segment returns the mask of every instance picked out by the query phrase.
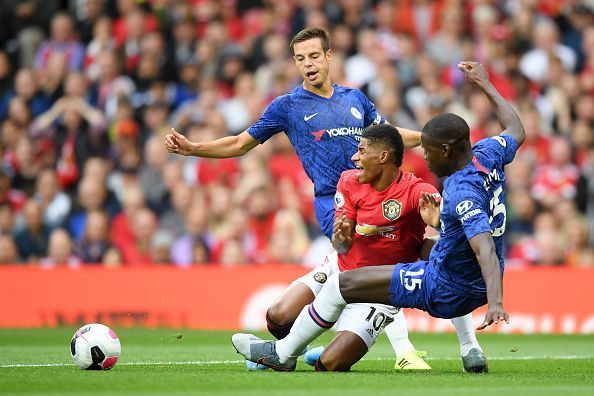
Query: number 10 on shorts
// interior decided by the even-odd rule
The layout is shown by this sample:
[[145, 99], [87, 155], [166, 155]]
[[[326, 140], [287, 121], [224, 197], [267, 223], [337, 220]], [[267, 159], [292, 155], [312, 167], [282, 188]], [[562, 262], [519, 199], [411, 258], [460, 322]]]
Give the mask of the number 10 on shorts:
[[420, 290], [422, 285], [422, 280], [421, 278], [424, 273], [424, 269], [420, 269], [416, 271], [406, 271], [402, 268], [400, 271], [400, 279], [402, 284], [406, 289], [410, 291], [414, 291], [418, 287]]

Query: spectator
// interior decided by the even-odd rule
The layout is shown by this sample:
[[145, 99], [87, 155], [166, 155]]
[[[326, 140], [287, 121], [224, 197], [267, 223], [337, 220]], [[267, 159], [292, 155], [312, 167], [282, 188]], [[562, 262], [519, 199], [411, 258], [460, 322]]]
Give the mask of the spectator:
[[62, 188], [73, 188], [79, 179], [83, 167], [86, 160], [94, 155], [100, 154], [104, 151], [106, 124], [103, 114], [90, 106], [82, 98], [64, 97], [56, 102], [52, 108], [37, 118], [32, 127], [32, 133], [36, 136], [42, 137], [53, 142], [55, 146], [57, 172]]
[[99, 67], [99, 74], [92, 80], [94, 85], [93, 89], [98, 92], [98, 107], [104, 111], [108, 120], [112, 120], [115, 116], [117, 112], [119, 103], [124, 99], [129, 100], [136, 90], [133, 80], [129, 77], [121, 74], [121, 65], [116, 53], [109, 50], [101, 51], [97, 56], [97, 60]]
[[550, 55], [554, 54], [560, 59], [565, 69], [569, 71], [574, 71], [576, 66], [576, 54], [568, 47], [560, 43], [558, 29], [553, 22], [546, 20], [542, 20], [536, 24], [533, 34], [532, 41], [534, 48], [526, 53], [522, 58], [520, 64], [520, 69], [525, 76], [537, 83], [543, 83], [548, 72]]
[[16, 233], [15, 240], [20, 257], [25, 261], [32, 262], [39, 260], [47, 255], [48, 244], [51, 231], [50, 227], [43, 222], [43, 212], [40, 204], [33, 200], [28, 200], [24, 205], [22, 214], [24, 222], [23, 228]]
[[0, 265], [15, 264], [19, 263], [16, 244], [12, 235], [8, 234], [0, 234]]
[[12, 183], [13, 187], [23, 192], [29, 197], [34, 194], [36, 180], [40, 171], [42, 163], [38, 162], [33, 141], [27, 136], [23, 136], [18, 139], [14, 153], [14, 165], [15, 172], [13, 176]]
[[112, 246], [109, 236], [109, 217], [106, 212], [99, 210], [92, 210], [87, 215], [87, 219], [82, 237], [78, 243], [76, 249], [77, 255], [84, 264], [102, 264], [108, 251]]
[[107, 268], [115, 268], [123, 266], [123, 258], [121, 252], [117, 248], [112, 246], [111, 248], [107, 249], [103, 257], [103, 265]]
[[157, 136], [150, 137], [145, 146], [144, 153], [145, 162], [139, 172], [139, 181], [148, 205], [157, 213], [160, 215], [164, 212], [166, 205], [168, 192], [165, 186], [163, 178], [164, 169], [168, 158], [168, 154], [162, 147], [162, 140]]
[[0, 167], [0, 205], [9, 204], [15, 212], [20, 211], [21, 207], [24, 205], [26, 197], [21, 191], [11, 188], [11, 179], [14, 173], [12, 169], [5, 165]]
[[19, 63], [21, 67], [32, 67], [35, 57], [35, 53], [44, 40], [44, 31], [48, 26], [52, 15], [54, 15], [59, 8], [58, 1], [54, 0], [30, 0], [25, 2], [18, 0], [5, 0], [3, 3], [3, 8], [7, 13], [6, 17], [3, 21], [8, 24], [7, 29], [15, 38], [18, 55]]
[[464, 18], [463, 11], [457, 7], [450, 7], [441, 14], [440, 30], [427, 42], [426, 49], [427, 53], [431, 56], [436, 63], [442, 67], [446, 67], [456, 63], [461, 59], [463, 59], [460, 46], [461, 36], [465, 29], [464, 24]]
[[73, 244], [68, 232], [63, 229], [59, 228], [52, 231], [49, 240], [49, 244], [47, 257], [44, 257], [40, 262], [41, 268], [50, 268], [66, 266], [72, 268], [77, 268], [81, 262], [73, 253]]
[[373, 80], [377, 75], [377, 70], [378, 58], [382, 54], [378, 45], [376, 34], [372, 29], [364, 29], [357, 36], [357, 53], [347, 58], [345, 64], [346, 80], [351, 82], [355, 88], [359, 88]]
[[0, 204], [0, 235], [14, 235], [15, 231], [15, 212], [13, 208], [9, 203], [5, 202], [5, 203]]
[[69, 70], [81, 70], [83, 64], [84, 54], [84, 46], [74, 37], [74, 22], [69, 14], [65, 13], [57, 13], [52, 17], [50, 31], [50, 38], [43, 43], [37, 52], [35, 62], [35, 68], [43, 71], [47, 69], [48, 63], [51, 56], [58, 53], [65, 54]]
[[589, 228], [588, 223], [585, 218], [575, 215], [565, 220], [563, 227], [563, 232], [567, 237], [567, 242], [565, 256], [565, 263], [570, 266], [575, 267], [594, 267], [594, 249], [589, 244]]
[[[194, 264], [210, 262], [210, 247], [213, 242], [213, 239], [208, 230], [208, 219], [206, 206], [203, 202], [195, 201], [189, 208], [186, 216], [184, 220], [186, 232], [175, 240], [171, 250], [171, 259], [174, 264], [182, 267], [186, 267]], [[198, 257], [199, 261], [193, 261]]]
[[107, 195], [105, 184], [102, 180], [89, 177], [85, 177], [80, 182], [78, 186], [78, 193], [76, 202], [72, 209], [67, 221], [67, 229], [75, 241], [81, 240], [85, 229], [88, 215], [91, 211], [100, 210], [105, 207]]
[[152, 248], [153, 239], [158, 228], [157, 220], [153, 212], [148, 209], [143, 207], [133, 213], [132, 224], [132, 239], [131, 243], [118, 243], [118, 248], [121, 252], [124, 265], [130, 267], [139, 267], [148, 265], [154, 262]]
[[552, 208], [563, 198], [574, 199], [577, 192], [577, 183], [579, 175], [579, 171], [576, 165], [571, 162], [571, 147], [568, 141], [563, 138], [557, 138], [552, 141], [550, 151], [551, 163], [542, 165], [535, 169], [534, 179], [531, 194], [543, 205], [548, 208]]
[[49, 99], [40, 89], [35, 70], [31, 69], [20, 69], [17, 73], [15, 79], [15, 95], [23, 99], [25, 102], [32, 116], [35, 117], [46, 111], [50, 107], [50, 103]]
[[47, 167], [40, 172], [36, 180], [36, 187], [34, 199], [41, 204], [42, 209], [44, 212], [44, 222], [53, 228], [63, 227], [71, 209], [72, 204], [71, 199], [68, 195], [61, 190], [59, 183], [57, 174], [55, 170]]
[[174, 240], [174, 237], [172, 233], [166, 230], [158, 230], [153, 236], [151, 242], [151, 256], [153, 264], [170, 264], [172, 260], [171, 258], [172, 252], [172, 248]]
[[126, 259], [125, 248], [134, 244], [136, 239], [134, 232], [134, 219], [138, 211], [145, 208], [145, 200], [141, 190], [137, 186], [124, 191], [123, 194], [122, 204], [123, 208], [122, 212], [115, 216], [112, 222], [110, 233], [110, 239], [122, 254], [124, 260]]
[[90, 79], [94, 81], [98, 80], [101, 74], [100, 65], [98, 61], [99, 55], [104, 52], [111, 52], [115, 50], [115, 43], [112, 34], [112, 22], [110, 18], [106, 16], [102, 16], [94, 23], [92, 34], [92, 39], [86, 48], [85, 61], [84, 59], [85, 70]]
[[267, 261], [278, 263], [283, 263], [292, 264], [299, 263], [309, 246], [309, 242], [305, 225], [299, 212], [288, 209], [283, 209], [278, 212], [275, 217], [267, 248]]
[[173, 234], [176, 239], [187, 231], [185, 227], [184, 220], [188, 217], [191, 204], [192, 204], [194, 195], [194, 190], [183, 181], [179, 181], [171, 190], [170, 196], [172, 207], [162, 213], [160, 224], [161, 228], [167, 230]]

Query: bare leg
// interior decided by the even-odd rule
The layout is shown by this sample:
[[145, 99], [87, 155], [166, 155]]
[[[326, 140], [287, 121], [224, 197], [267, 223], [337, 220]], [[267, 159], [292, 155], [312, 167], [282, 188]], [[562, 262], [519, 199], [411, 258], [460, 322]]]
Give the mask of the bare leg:
[[342, 296], [347, 303], [379, 303], [388, 305], [392, 305], [389, 298], [392, 276], [395, 266], [391, 265], [388, 266], [380, 266], [366, 267], [344, 272], [340, 274], [340, 292]]
[[357, 335], [349, 331], [340, 331], [324, 350], [316, 367], [317, 370], [324, 371], [349, 371], [352, 365], [358, 362], [368, 351], [367, 344]]
[[311, 289], [303, 283], [299, 282], [293, 282], [276, 300], [268, 309], [266, 316], [268, 328], [271, 334], [278, 339], [284, 338], [289, 332], [295, 320], [304, 307], [312, 302], [315, 297]]

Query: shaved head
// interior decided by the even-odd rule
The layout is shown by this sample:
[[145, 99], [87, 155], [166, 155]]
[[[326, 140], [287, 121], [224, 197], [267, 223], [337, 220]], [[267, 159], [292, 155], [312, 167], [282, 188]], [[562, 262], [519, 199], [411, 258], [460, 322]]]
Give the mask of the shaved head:
[[423, 128], [422, 133], [427, 135], [430, 139], [428, 141], [430, 145], [434, 142], [439, 143], [451, 143], [465, 139], [469, 140], [470, 134], [470, 130], [466, 121], [459, 116], [451, 113], [446, 113], [433, 117]]

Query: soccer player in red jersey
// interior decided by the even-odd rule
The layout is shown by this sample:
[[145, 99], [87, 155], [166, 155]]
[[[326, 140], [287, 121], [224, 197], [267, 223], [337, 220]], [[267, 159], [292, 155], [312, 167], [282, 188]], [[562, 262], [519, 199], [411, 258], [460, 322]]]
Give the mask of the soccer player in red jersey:
[[[357, 169], [343, 171], [338, 183], [335, 198], [335, 218], [332, 242], [338, 254], [329, 255], [324, 265], [329, 273], [389, 263], [417, 261], [424, 243], [425, 223], [419, 202], [423, 192], [439, 196], [435, 187], [410, 173], [400, 170], [404, 148], [402, 139], [395, 127], [387, 124], [369, 126], [364, 132], [357, 151], [352, 158]], [[337, 323], [337, 334], [315, 363], [317, 371], [346, 371], [365, 355], [385, 326], [392, 321], [398, 309], [388, 305], [360, 303], [348, 305]], [[430, 240], [425, 240], [425, 247], [427, 254], [434, 242]]]

